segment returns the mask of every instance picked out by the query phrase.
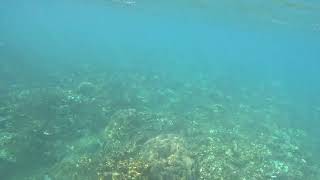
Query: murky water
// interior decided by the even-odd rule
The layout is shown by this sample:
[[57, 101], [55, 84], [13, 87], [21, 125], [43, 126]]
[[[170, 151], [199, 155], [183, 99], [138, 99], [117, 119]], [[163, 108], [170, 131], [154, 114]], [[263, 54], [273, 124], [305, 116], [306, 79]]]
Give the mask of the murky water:
[[48, 1], [32, 0], [14, 0], [0, 2], [0, 179], [38, 179], [42, 180], [81, 179], [148, 179], [152, 180], [171, 179], [320, 179], [318, 130], [320, 114], [319, 78], [320, 36], [320, 3], [314, 0], [233, 1], [186, 0], [152, 2], [141, 0]]

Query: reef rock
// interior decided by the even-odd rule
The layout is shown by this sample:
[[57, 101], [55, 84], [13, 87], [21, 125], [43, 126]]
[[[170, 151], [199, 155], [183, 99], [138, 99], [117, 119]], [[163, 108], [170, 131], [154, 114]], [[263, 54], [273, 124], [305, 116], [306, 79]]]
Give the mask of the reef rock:
[[78, 87], [78, 92], [83, 95], [86, 96], [90, 96], [94, 95], [96, 91], [96, 87], [93, 83], [89, 82], [84, 81], [86, 82], [81, 82]]
[[190, 154], [185, 147], [184, 140], [180, 137], [176, 135], [170, 134], [161, 135], [151, 139], [146, 142], [143, 150], [142, 151], [142, 156], [145, 160], [149, 162], [150, 166], [149, 179], [158, 180], [179, 180], [177, 179], [191, 180], [195, 179], [195, 175], [193, 167], [194, 167], [194, 160], [190, 156]]

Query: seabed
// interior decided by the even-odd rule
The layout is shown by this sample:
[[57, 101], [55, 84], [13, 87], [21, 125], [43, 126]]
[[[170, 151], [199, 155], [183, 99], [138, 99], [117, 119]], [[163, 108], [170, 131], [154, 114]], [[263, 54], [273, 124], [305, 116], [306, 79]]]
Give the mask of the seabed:
[[[0, 98], [0, 165], [1, 179], [26, 180], [183, 180], [249, 180], [272, 179], [288, 180], [303, 179], [315, 180], [320, 178], [319, 160], [315, 158], [316, 152], [312, 137], [303, 129], [289, 125], [291, 111], [295, 105], [289, 103], [287, 97], [277, 91], [282, 86], [266, 86], [238, 84], [231, 81], [227, 82], [222, 76], [208, 77], [202, 74], [189, 79], [183, 78], [174, 78], [166, 73], [152, 72], [108, 71], [95, 69], [95, 67], [75, 68], [73, 72], [54, 72], [48, 82], [29, 82], [19, 81], [13, 86], [8, 86]], [[314, 108], [313, 113], [320, 115], [319, 108]]]

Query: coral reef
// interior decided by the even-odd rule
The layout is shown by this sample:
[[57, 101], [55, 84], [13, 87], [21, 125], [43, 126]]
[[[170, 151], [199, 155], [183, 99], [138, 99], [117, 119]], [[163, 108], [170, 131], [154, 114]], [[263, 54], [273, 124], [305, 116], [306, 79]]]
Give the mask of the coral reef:
[[184, 140], [180, 137], [172, 134], [163, 134], [149, 140], [145, 143], [141, 153], [143, 159], [149, 162], [150, 170], [148, 177], [148, 179], [160, 180], [164, 179], [173, 180], [184, 179], [188, 180], [195, 179], [194, 160], [190, 157], [191, 153], [185, 148]]
[[93, 83], [89, 82], [84, 81], [86, 82], [81, 82], [78, 87], [78, 92], [83, 95], [86, 96], [92, 96], [96, 93], [97, 89], [95, 85]]
[[[85, 72], [80, 71], [71, 75], [62, 74], [56, 76], [58, 83], [42, 84], [28, 86], [22, 84], [10, 87], [8, 91], [0, 96], [0, 167], [1, 177], [10, 180], [57, 180], [96, 180], [176, 180], [181, 179], [190, 180], [201, 179], [205, 180], [268, 179], [319, 179], [320, 175], [317, 141], [305, 129], [289, 126], [287, 115], [291, 113], [290, 108], [296, 104], [289, 105], [282, 97], [265, 95], [262, 89], [246, 88], [234, 92], [238, 85], [200, 77], [194, 77], [187, 80], [173, 79], [164, 74], [119, 72], [92, 71], [86, 68]], [[21, 167], [26, 167], [27, 174], [13, 174]], [[314, 116], [318, 117], [318, 110], [313, 109]]]

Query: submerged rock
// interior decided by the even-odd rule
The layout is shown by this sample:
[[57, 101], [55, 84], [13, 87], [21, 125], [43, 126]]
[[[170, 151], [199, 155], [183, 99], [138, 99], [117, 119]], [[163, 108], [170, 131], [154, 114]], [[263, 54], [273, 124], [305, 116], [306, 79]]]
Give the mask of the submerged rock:
[[93, 83], [85, 81], [86, 82], [81, 82], [78, 87], [78, 92], [83, 95], [86, 96], [90, 96], [94, 95], [96, 91], [96, 87]]
[[193, 168], [194, 164], [194, 160], [190, 156], [190, 154], [186, 148], [185, 149], [184, 141], [181, 137], [171, 134], [167, 134], [165, 135], [161, 135], [151, 139], [146, 142], [143, 150], [142, 151], [142, 155], [145, 160], [149, 162], [150, 166], [149, 179], [158, 180], [166, 179], [167, 180], [185, 179], [187, 180], [191, 179], [195, 179], [195, 173]]

